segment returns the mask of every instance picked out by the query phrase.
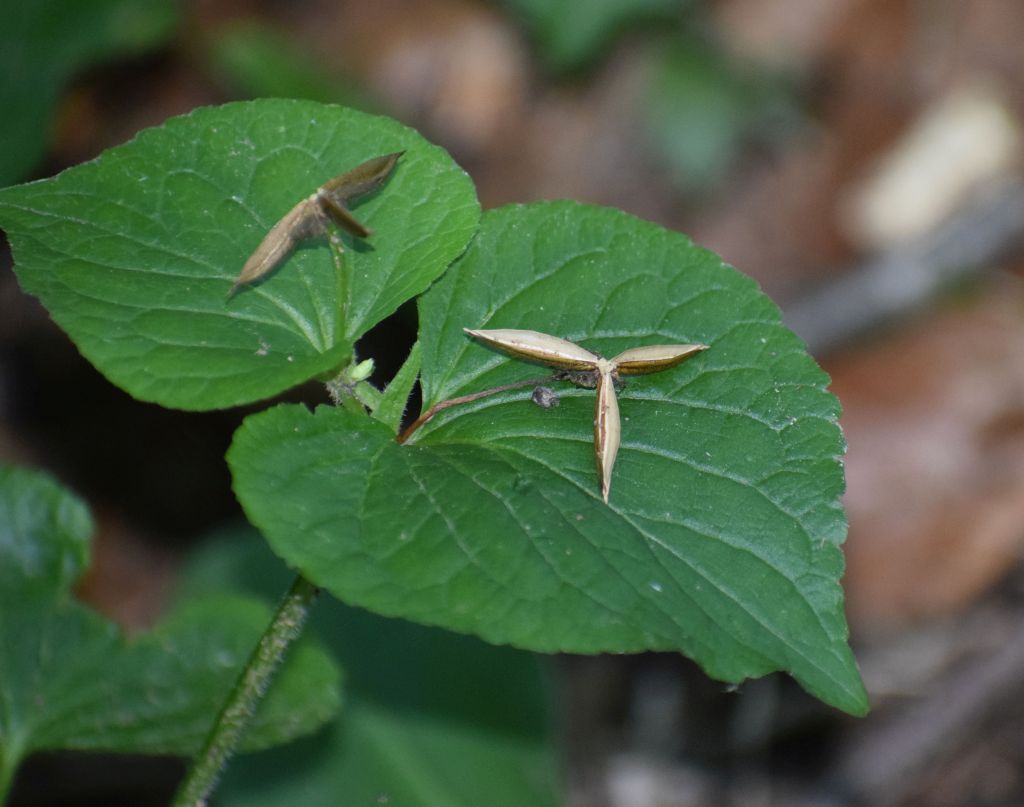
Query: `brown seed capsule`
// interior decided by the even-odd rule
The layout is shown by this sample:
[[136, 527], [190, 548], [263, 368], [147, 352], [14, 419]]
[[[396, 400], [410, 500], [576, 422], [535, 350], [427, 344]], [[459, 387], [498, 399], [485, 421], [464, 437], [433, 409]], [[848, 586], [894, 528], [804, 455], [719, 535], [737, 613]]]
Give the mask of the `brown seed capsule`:
[[249, 258], [228, 293], [229, 298], [241, 287], [263, 277], [281, 264], [301, 240], [328, 235], [336, 246], [342, 249], [342, 241], [329, 230], [331, 222], [357, 237], [365, 238], [372, 234], [370, 230], [352, 216], [345, 205], [349, 200], [362, 195], [378, 187], [389, 176], [404, 151], [371, 159], [329, 181], [308, 197], [297, 204], [273, 226]]
[[350, 170], [324, 183], [319, 190], [324, 194], [331, 197], [342, 205], [349, 200], [365, 194], [379, 186], [391, 173], [404, 151], [372, 158]]
[[602, 367], [598, 375], [594, 422], [594, 450], [599, 482], [604, 502], [608, 503], [613, 469], [621, 439], [621, 427], [619, 410], [612, 375], [612, 364], [602, 359]]
[[596, 366], [599, 356], [567, 340], [530, 330], [507, 329], [485, 330], [475, 330], [463, 328], [466, 333], [514, 357], [533, 361], [562, 370], [593, 370]]
[[615, 389], [621, 375], [638, 375], [659, 372], [673, 367], [708, 347], [700, 344], [646, 346], [628, 349], [609, 360], [564, 339], [529, 330], [508, 329], [480, 330], [464, 329], [466, 333], [512, 356], [541, 363], [562, 370], [564, 378], [584, 387], [596, 387], [594, 426], [594, 449], [600, 487], [604, 501], [608, 503], [613, 469], [621, 439], [621, 424]]
[[628, 349], [619, 354], [611, 360], [615, 367], [616, 373], [620, 375], [638, 375], [659, 372], [676, 366], [697, 353], [707, 349], [707, 345], [695, 344], [686, 345], [654, 345]]

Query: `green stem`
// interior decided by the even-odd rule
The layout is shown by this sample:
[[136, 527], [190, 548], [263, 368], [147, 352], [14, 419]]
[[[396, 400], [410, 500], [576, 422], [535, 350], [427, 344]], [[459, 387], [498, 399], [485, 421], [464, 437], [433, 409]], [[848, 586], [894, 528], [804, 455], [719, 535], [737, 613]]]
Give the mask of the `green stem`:
[[319, 589], [299, 574], [294, 581], [279, 606], [273, 618], [240, 674], [204, 744], [175, 796], [172, 807], [203, 807], [235, 749], [272, 680], [290, 645], [300, 634]]
[[15, 773], [17, 769], [21, 756], [15, 749], [9, 746], [6, 748], [0, 745], [0, 805], [6, 804], [7, 798], [14, 781]]
[[330, 247], [335, 267], [337, 308], [337, 326], [344, 332], [348, 325], [349, 293], [350, 285], [348, 281], [348, 264], [345, 258], [345, 252], [338, 239], [337, 243], [333, 238], [330, 242]]

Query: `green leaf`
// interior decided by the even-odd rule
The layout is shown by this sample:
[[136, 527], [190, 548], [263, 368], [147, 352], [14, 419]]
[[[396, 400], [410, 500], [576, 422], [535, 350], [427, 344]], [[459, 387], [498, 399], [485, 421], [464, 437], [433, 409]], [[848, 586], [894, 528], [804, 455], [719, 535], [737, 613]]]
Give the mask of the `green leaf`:
[[505, 4], [521, 18], [536, 41], [546, 63], [555, 70], [564, 71], [579, 68], [596, 58], [622, 29], [638, 23], [669, 20], [679, 12], [679, 0], [504, 0]]
[[93, 524], [86, 507], [51, 479], [42, 475], [0, 465], [0, 591], [0, 612], [25, 600], [58, 599], [67, 591], [88, 565], [90, 536], [93, 530]]
[[384, 391], [380, 402], [373, 412], [373, 417], [386, 425], [393, 431], [397, 431], [407, 406], [411, 392], [420, 372], [421, 358], [419, 343], [413, 345], [408, 356], [400, 369]]
[[[90, 522], [83, 504], [43, 475], [20, 469], [0, 468], [0, 637], [0, 795], [19, 761], [36, 750], [68, 749], [189, 755], [197, 751], [238, 673], [273, 614], [261, 602], [241, 597], [210, 597], [183, 605], [151, 632], [128, 638], [107, 619], [72, 599], [69, 588], [86, 565]], [[310, 733], [337, 711], [339, 674], [336, 666], [320, 647], [307, 641], [295, 647], [242, 744], [250, 750], [265, 748]]]
[[[218, 792], [218, 804], [275, 807], [296, 804], [312, 807], [389, 802], [409, 807], [502, 805], [554, 805], [559, 803], [553, 733], [548, 720], [548, 683], [536, 656], [507, 648], [496, 648], [474, 639], [397, 620], [388, 620], [325, 598], [311, 616], [310, 629], [326, 641], [347, 670], [346, 707], [327, 731], [285, 747], [233, 761]], [[190, 564], [185, 575], [187, 590], [193, 593], [231, 588], [269, 595], [287, 585], [289, 573], [251, 527], [209, 543]]]
[[[186, 409], [210, 409], [252, 402], [339, 368], [351, 354], [355, 339], [424, 288], [462, 251], [477, 226], [479, 211], [471, 181], [444, 152], [393, 120], [312, 102], [264, 100], [200, 109], [140, 134], [137, 138], [55, 178], [0, 191], [0, 225], [7, 229], [22, 287], [38, 297], [87, 358], [114, 383], [141, 399]], [[306, 241], [265, 281], [225, 299], [233, 279], [273, 224], [322, 183], [374, 156], [404, 149], [405, 154], [383, 188], [352, 203], [355, 215], [375, 231], [369, 240], [350, 243], [344, 254], [350, 289], [347, 318], [341, 319], [335, 263], [326, 241]]]
[[382, 424], [333, 408], [281, 407], [246, 419], [228, 453], [238, 497], [278, 554], [348, 603], [536, 650], [578, 652], [680, 650], [725, 682], [787, 670], [810, 692], [837, 707], [859, 714], [866, 709], [865, 694], [849, 647], [840, 585], [845, 518], [838, 499], [844, 488], [837, 400], [826, 391], [827, 379], [753, 282], [680, 235], [614, 210], [552, 202], [489, 212], [468, 252], [420, 302], [423, 405], [537, 376], [538, 368], [494, 352], [467, 338], [462, 328], [531, 328], [567, 338], [606, 356], [647, 343], [704, 343], [711, 348], [668, 372], [633, 379], [621, 394], [622, 440], [608, 507], [600, 500], [592, 447], [593, 391], [565, 386], [559, 408], [544, 411], [529, 401], [529, 391], [506, 393], [445, 410], [402, 447]]
[[30, 2], [5, 2], [0, 5], [0, 105], [5, 121], [0, 129], [0, 187], [30, 174], [51, 140], [50, 133], [54, 109], [67, 81], [82, 67], [100, 60], [141, 52], [158, 44], [168, 36], [177, 23], [176, 5], [169, 0], [34, 0]]

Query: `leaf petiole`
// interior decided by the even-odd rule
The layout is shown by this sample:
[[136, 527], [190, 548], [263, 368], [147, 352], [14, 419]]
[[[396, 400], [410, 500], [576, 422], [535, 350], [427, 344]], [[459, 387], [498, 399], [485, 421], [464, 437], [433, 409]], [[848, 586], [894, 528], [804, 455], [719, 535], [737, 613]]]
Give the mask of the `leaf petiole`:
[[538, 386], [548, 382], [565, 379], [565, 374], [557, 373], [546, 377], [527, 380], [499, 386], [467, 395], [445, 400], [435, 404], [422, 414], [410, 425], [396, 436], [396, 441], [400, 444], [404, 444], [418, 429], [424, 425], [439, 412], [454, 406], [467, 403], [499, 393], [530, 386]]
[[350, 262], [346, 260], [344, 245], [338, 233], [330, 232], [328, 239], [329, 246], [332, 256], [335, 274], [337, 321], [341, 327], [343, 334], [348, 322], [348, 315], [351, 303], [352, 285], [352, 270]]

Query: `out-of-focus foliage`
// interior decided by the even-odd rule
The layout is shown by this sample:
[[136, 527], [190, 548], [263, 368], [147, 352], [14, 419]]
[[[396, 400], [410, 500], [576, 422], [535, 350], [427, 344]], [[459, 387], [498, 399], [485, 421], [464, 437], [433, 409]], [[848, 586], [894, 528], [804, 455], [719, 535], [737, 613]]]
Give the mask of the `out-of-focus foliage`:
[[105, 59], [138, 53], [159, 44], [167, 38], [177, 24], [176, 5], [170, 0], [7, 0], [0, 4], [0, 108], [4, 117], [0, 130], [0, 187], [29, 175], [48, 145], [55, 106], [69, 78], [84, 66]]
[[219, 28], [209, 40], [206, 53], [211, 71], [232, 95], [240, 98], [283, 97], [338, 103], [365, 109], [370, 105], [347, 84], [334, 77], [298, 43], [265, 24], [253, 20], [234, 23]]
[[[34, 751], [58, 749], [189, 755], [199, 748], [231, 686], [271, 616], [270, 608], [252, 597], [218, 595], [184, 603], [152, 631], [130, 638], [103, 616], [74, 599], [69, 590], [88, 565], [91, 521], [84, 504], [43, 474], [0, 465], [0, 709], [0, 804], [18, 764]], [[294, 650], [259, 710], [243, 744], [250, 750], [261, 749], [293, 739], [322, 725], [336, 712], [339, 702], [339, 671], [330, 657], [311, 640], [305, 639]]]
[[725, 176], [743, 146], [753, 138], [765, 141], [796, 125], [796, 112], [783, 86], [745, 72], [728, 61], [724, 54], [696, 38], [673, 38], [660, 49], [654, 76], [643, 101], [645, 122], [652, 142], [667, 162], [677, 186], [693, 194], [711, 190]]
[[637, 37], [638, 45], [650, 52], [652, 67], [647, 85], [637, 98], [637, 108], [651, 145], [666, 162], [675, 185], [688, 195], [700, 195], [714, 189], [729, 173], [742, 147], [755, 137], [763, 141], [793, 129], [798, 118], [785, 86], [731, 60], [716, 41], [705, 3], [656, 0], [505, 0], [505, 4], [527, 29], [547, 67], [561, 73], [586, 68], [611, 51], [617, 36], [630, 29], [645, 29], [647, 35]]
[[[554, 807], [559, 801], [555, 740], [548, 714], [549, 685], [542, 662], [531, 654], [399, 620], [386, 619], [323, 596], [311, 616], [310, 626], [346, 667], [346, 707], [333, 724], [316, 735], [284, 748], [234, 760], [218, 795], [218, 805], [252, 807], [333, 807], [339, 803], [365, 805], [388, 803], [410, 807], [507, 807]], [[247, 527], [208, 542], [185, 571], [186, 589], [193, 597], [230, 589], [273, 598], [291, 576], [255, 531]]]
[[678, 0], [504, 0], [505, 5], [522, 20], [536, 42], [542, 57], [549, 67], [557, 71], [578, 69], [593, 61], [617, 34], [625, 28], [646, 22], [671, 19], [685, 3]]

